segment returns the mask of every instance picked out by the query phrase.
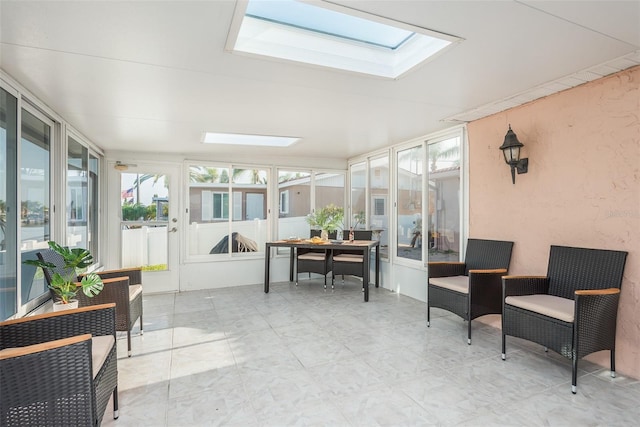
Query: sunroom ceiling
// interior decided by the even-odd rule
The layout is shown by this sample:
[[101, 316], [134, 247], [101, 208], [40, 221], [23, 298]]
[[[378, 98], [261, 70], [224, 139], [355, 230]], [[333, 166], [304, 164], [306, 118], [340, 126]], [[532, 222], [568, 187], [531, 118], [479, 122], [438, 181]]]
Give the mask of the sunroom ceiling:
[[[396, 80], [232, 53], [225, 49], [236, 1], [0, 1], [0, 67], [104, 150], [178, 154], [188, 157], [260, 159], [270, 157], [350, 157], [449, 127], [457, 120], [472, 120], [567, 87], [567, 82], [581, 83], [572, 76], [593, 76], [640, 63], [640, 1], [419, 1], [413, 0], [333, 1], [339, 5], [462, 38], [460, 43]], [[235, 133], [300, 137], [301, 141], [287, 148], [234, 147], [202, 144], [203, 132]]]

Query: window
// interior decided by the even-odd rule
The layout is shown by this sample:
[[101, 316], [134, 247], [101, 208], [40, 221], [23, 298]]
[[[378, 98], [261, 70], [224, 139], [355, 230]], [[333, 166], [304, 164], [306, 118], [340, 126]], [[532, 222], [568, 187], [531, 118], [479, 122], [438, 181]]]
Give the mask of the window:
[[[280, 211], [278, 225], [278, 238], [281, 239], [295, 236], [298, 237], [309, 237], [310, 227], [306, 220], [307, 215], [311, 212], [311, 174], [309, 171], [283, 170], [278, 170], [278, 188], [280, 193], [287, 192], [287, 212]], [[286, 250], [279, 250], [280, 253]]]
[[452, 36], [390, 20], [379, 16], [368, 15], [345, 7], [324, 3], [311, 4], [306, 2], [290, 0], [272, 1], [249, 0], [245, 10], [241, 7], [237, 8], [226, 49], [321, 66], [391, 78], [396, 78], [459, 39]]
[[422, 261], [423, 228], [422, 215], [423, 174], [424, 154], [423, 145], [397, 151], [397, 242], [397, 257], [414, 260]]
[[95, 261], [99, 259], [99, 224], [98, 220], [99, 206], [99, 158], [91, 154], [89, 156], [88, 196], [88, 206], [87, 213], [88, 224], [87, 247], [93, 256]]
[[213, 203], [212, 214], [211, 219], [228, 219], [229, 203], [229, 197], [228, 193], [213, 192]]
[[428, 178], [429, 191], [428, 196], [428, 253], [429, 261], [458, 261], [460, 248], [461, 198], [460, 200], [461, 186], [460, 160], [461, 156], [461, 136], [454, 136], [442, 140], [428, 141], [428, 159], [429, 163]]
[[374, 196], [373, 199], [373, 211], [372, 215], [375, 216], [382, 216], [386, 215], [386, 198]]
[[366, 202], [367, 172], [367, 166], [365, 162], [361, 162], [351, 166], [350, 177], [351, 175], [351, 217], [350, 226], [362, 229], [365, 229], [367, 225], [366, 216]]
[[17, 137], [18, 131], [17, 112], [17, 98], [0, 87], [0, 320], [4, 320], [18, 312], [18, 263], [19, 259], [17, 251], [17, 215], [18, 211], [17, 206]]
[[73, 138], [69, 136], [68, 140], [67, 159], [67, 195], [66, 199], [67, 205], [67, 240], [66, 244], [70, 247], [76, 247], [87, 248], [88, 234], [86, 213], [88, 209], [88, 149]]
[[289, 190], [285, 190], [280, 192], [279, 213], [282, 214], [288, 214], [289, 212]]
[[188, 238], [189, 242], [189, 254], [194, 256], [214, 254], [220, 258], [230, 256], [246, 256], [246, 253], [260, 251], [267, 239], [267, 188], [269, 172], [266, 168], [248, 168], [228, 165], [223, 167], [203, 165], [189, 165], [189, 206], [190, 222]]
[[[26, 259], [35, 259], [37, 252], [46, 247], [50, 238], [51, 174], [52, 130], [54, 122], [34, 110], [22, 108], [22, 114], [20, 152], [20, 211], [21, 233], [20, 240], [21, 262]], [[21, 270], [23, 274], [21, 278], [21, 303], [23, 304], [36, 299], [49, 292], [43, 277], [25, 268]]]

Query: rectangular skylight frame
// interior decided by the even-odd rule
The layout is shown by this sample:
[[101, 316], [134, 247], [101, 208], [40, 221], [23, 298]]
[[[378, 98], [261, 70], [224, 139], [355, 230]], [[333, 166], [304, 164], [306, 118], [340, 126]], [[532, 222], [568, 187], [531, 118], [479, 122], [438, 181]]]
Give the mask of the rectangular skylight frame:
[[218, 144], [225, 145], [248, 146], [271, 147], [289, 147], [297, 142], [302, 138], [296, 137], [275, 136], [267, 135], [238, 134], [230, 133], [204, 132], [202, 139], [203, 144]]
[[414, 33], [397, 48], [393, 49], [316, 32], [290, 25], [280, 24], [263, 19], [253, 18], [245, 14], [249, 0], [238, 0], [226, 46], [227, 51], [251, 55], [256, 55], [287, 62], [291, 61], [393, 79], [397, 79], [412, 69], [448, 49], [461, 40], [457, 37], [410, 25], [325, 2], [314, 2], [313, 6], [391, 26]]

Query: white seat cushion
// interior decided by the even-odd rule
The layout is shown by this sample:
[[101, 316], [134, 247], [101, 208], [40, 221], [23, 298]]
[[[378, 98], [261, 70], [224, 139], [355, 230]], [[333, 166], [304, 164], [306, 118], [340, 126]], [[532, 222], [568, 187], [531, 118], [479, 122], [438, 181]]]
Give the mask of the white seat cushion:
[[505, 299], [505, 303], [514, 306], [531, 311], [566, 322], [572, 323], [574, 320], [574, 300], [559, 297], [545, 294], [535, 294], [537, 295], [515, 296], [509, 296]]
[[336, 262], [358, 262], [362, 263], [363, 261], [363, 257], [362, 255], [354, 254], [342, 254], [338, 255], [334, 255], [333, 260]]
[[103, 365], [110, 351], [115, 343], [114, 336], [110, 335], [104, 336], [98, 336], [92, 337], [92, 355], [93, 375], [94, 379]]
[[451, 276], [449, 277], [430, 278], [429, 281], [430, 284], [436, 286], [455, 291], [462, 293], [468, 294], [469, 290], [469, 280], [468, 276]]
[[129, 288], [129, 300], [132, 301], [141, 293], [142, 293], [142, 285], [136, 284], [138, 285], [130, 285]]
[[298, 256], [298, 259], [307, 260], [325, 261], [325, 257], [324, 253], [307, 253]]

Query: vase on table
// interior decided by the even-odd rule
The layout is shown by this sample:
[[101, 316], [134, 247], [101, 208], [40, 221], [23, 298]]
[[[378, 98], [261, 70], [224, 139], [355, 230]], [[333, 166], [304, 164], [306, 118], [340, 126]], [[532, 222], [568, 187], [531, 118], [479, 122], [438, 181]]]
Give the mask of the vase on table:
[[321, 229], [321, 234], [320, 236], [323, 241], [328, 241], [329, 235], [328, 230], [323, 229], [322, 231]]

